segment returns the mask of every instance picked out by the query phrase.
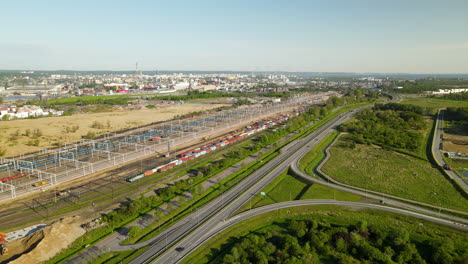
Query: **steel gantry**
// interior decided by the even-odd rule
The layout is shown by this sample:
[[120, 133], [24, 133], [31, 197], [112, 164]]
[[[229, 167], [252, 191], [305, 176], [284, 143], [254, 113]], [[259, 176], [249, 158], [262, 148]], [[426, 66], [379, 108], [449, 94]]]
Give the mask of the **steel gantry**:
[[[327, 94], [308, 96], [294, 96], [287, 100], [277, 103], [246, 105], [231, 109], [220, 111], [213, 111], [183, 119], [177, 119], [161, 123], [154, 123], [144, 127], [118, 133], [103, 135], [101, 139], [83, 139], [79, 142], [67, 144], [61, 148], [53, 149], [44, 149], [35, 154], [21, 155], [19, 159], [0, 160], [0, 174], [10, 177], [14, 176], [15, 170], [24, 171], [37, 175], [39, 179], [50, 179], [51, 184], [56, 184], [91, 173], [105, 169], [158, 152], [163, 153], [167, 150], [176, 148], [180, 144], [185, 144], [199, 138], [205, 138], [215, 133], [221, 132], [231, 128], [259, 120], [275, 114], [296, 109], [306, 102], [319, 103], [315, 99], [327, 100]], [[0, 192], [8, 191], [17, 196], [24, 193], [20, 188], [27, 187], [21, 184], [26, 181], [20, 179], [10, 182], [2, 182]]]

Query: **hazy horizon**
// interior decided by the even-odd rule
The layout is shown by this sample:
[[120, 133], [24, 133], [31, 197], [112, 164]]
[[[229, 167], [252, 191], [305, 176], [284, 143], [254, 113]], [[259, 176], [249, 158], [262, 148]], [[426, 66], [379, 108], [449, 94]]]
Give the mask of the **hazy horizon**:
[[468, 2], [455, 0], [449, 1], [401, 1], [383, 2], [366, 0], [358, 1], [315, 1], [297, 0], [288, 2], [259, 0], [254, 2], [244, 0], [233, 2], [206, 1], [170, 3], [166, 1], [91, 1], [67, 2], [52, 0], [40, 1], [13, 1], [2, 4], [3, 14], [0, 21], [5, 26], [0, 29], [0, 69], [47, 71], [134, 71], [136, 61], [142, 71], [221, 71], [273, 72], [375, 73], [388, 74], [468, 74], [468, 33], [466, 35]]

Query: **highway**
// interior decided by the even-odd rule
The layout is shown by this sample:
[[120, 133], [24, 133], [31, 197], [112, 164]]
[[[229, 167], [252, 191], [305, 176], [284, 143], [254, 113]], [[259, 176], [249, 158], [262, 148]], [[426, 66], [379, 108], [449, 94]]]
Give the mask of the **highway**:
[[[219, 228], [220, 222], [230, 221], [229, 217], [251, 198], [261, 190], [278, 175], [291, 166], [294, 171], [302, 177], [306, 178], [311, 181], [328, 186], [332, 188], [343, 190], [378, 200], [382, 199], [382, 194], [370, 194], [366, 192], [353, 189], [324, 181], [310, 176], [300, 171], [297, 167], [298, 161], [307, 153], [319, 142], [323, 139], [338, 125], [349, 120], [350, 116], [360, 110], [353, 110], [336, 118], [331, 121], [322, 129], [314, 133], [303, 139], [298, 140], [283, 148], [281, 154], [266, 166], [262, 167], [262, 171], [258, 171], [251, 175], [262, 173], [265, 168], [272, 169], [267, 174], [245, 192], [228, 204], [209, 220], [204, 223], [197, 229], [182, 240], [171, 247], [157, 258], [153, 263], [176, 263], [184, 257], [191, 248], [196, 248], [199, 242], [199, 238], [204, 236], [204, 234], [211, 234], [212, 230]], [[421, 216], [430, 221], [435, 221], [436, 217], [430, 216], [424, 216], [422, 213], [446, 218], [450, 220], [438, 219], [439, 223], [443, 223], [448, 224], [456, 228], [468, 223], [466, 219], [443, 214], [437, 214], [436, 212], [390, 199], [385, 199], [385, 204], [401, 207], [406, 209], [400, 209], [378, 205], [374, 205], [376, 209], [385, 208], [394, 212], [412, 216]], [[159, 253], [148, 251], [142, 254], [143, 258], [139, 258], [129, 263], [144, 263]], [[245, 188], [243, 184], [234, 188]], [[411, 210], [422, 212], [417, 214]], [[458, 224], [453, 221], [465, 223], [463, 224]], [[338, 200], [334, 202], [340, 203]], [[347, 202], [343, 202], [343, 206]]]
[[[443, 118], [444, 110], [440, 109], [438, 113], [436, 124], [433, 141], [432, 146], [432, 153], [434, 158], [440, 167], [442, 168], [445, 163], [445, 162], [442, 156], [441, 149], [441, 136], [443, 128]], [[462, 188], [465, 192], [466, 193], [468, 193], [468, 185], [467, 181], [462, 178], [457, 174], [453, 171], [449, 170], [445, 170], [446, 174]]]
[[[303, 177], [308, 177], [321, 184], [380, 200], [384, 194], [374, 194], [341, 186], [311, 177], [297, 169], [297, 162], [338, 125], [349, 120], [352, 114], [360, 110], [356, 109], [340, 115], [306, 137], [295, 141], [282, 148], [281, 153], [276, 157], [228, 191], [206, 205], [167, 229], [149, 241], [134, 245], [122, 246], [114, 244], [112, 251], [132, 250], [146, 246], [150, 247], [129, 263], [147, 263], [154, 261], [153, 263], [176, 263], [193, 248], [202, 243], [199, 239], [219, 228], [224, 222], [228, 223], [239, 216], [231, 217], [238, 209], [273, 180], [278, 175], [291, 165], [294, 170]], [[466, 219], [444, 215], [439, 212], [439, 216], [450, 220], [444, 220], [429, 216], [423, 216], [421, 213], [437, 216], [436, 212], [390, 199], [385, 199], [385, 204], [405, 208], [399, 209], [378, 205], [370, 205], [377, 209], [386, 208], [390, 211], [418, 217], [433, 221], [458, 227], [463, 225], [455, 224], [454, 220], [466, 224]], [[337, 200], [333, 203], [342, 203]], [[344, 201], [341, 205], [346, 205]], [[419, 211], [419, 213], [410, 211]]]
[[186, 257], [196, 249], [214, 237], [228, 228], [240, 223], [245, 220], [265, 213], [293, 207], [317, 205], [334, 205], [366, 209], [374, 209], [401, 214], [452, 227], [464, 231], [468, 231], [468, 226], [464, 225], [456, 224], [450, 221], [418, 213], [381, 205], [355, 202], [328, 200], [312, 200], [297, 200], [271, 204], [250, 210], [237, 215], [230, 218], [225, 221], [218, 222], [211, 230], [202, 229], [198, 229], [192, 233], [189, 237], [184, 238], [178, 245], [179, 246], [170, 249], [170, 251], [175, 251], [176, 253], [170, 255], [172, 262], [161, 262], [168, 260], [166, 259], [159, 258], [157, 263], [178, 263], [185, 257]]
[[[266, 186], [267, 184], [286, 169], [293, 161], [309, 151], [318, 142], [331, 132], [339, 124], [349, 120], [350, 116], [358, 110], [352, 110], [333, 119], [313, 133], [302, 139], [294, 141], [287, 145], [279, 155], [225, 193], [197, 211], [177, 223], [154, 238], [149, 249], [130, 262], [134, 264], [141, 263], [147, 263], [162, 252], [172, 244], [191, 232], [194, 228], [201, 224], [198, 230], [211, 230], [219, 222], [225, 220], [253, 196]], [[175, 249], [166, 251], [156, 263], [174, 263], [171, 260], [171, 254], [179, 253]], [[139, 245], [128, 246], [129, 250], [131, 248]], [[183, 247], [184, 245], [177, 244], [177, 247]]]

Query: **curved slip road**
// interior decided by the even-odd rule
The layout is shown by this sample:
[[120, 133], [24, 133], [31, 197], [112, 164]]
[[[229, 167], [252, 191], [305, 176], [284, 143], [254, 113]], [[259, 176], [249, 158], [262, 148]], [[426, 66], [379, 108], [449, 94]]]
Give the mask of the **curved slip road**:
[[218, 222], [217, 225], [210, 229], [200, 228], [193, 232], [190, 236], [185, 238], [179, 242], [177, 247], [174, 247], [169, 250], [171, 253], [165, 255], [158, 259], [156, 263], [177, 263], [194, 251], [196, 249], [208, 241], [228, 228], [240, 223], [245, 220], [265, 213], [282, 209], [301, 206], [322, 205], [334, 205], [358, 208], [375, 209], [396, 213], [413, 217], [439, 224], [449, 226], [464, 231], [468, 231], [468, 225], [462, 225], [446, 220], [402, 209], [373, 204], [331, 200], [294, 200], [296, 201], [291, 201], [272, 204], [253, 209], [232, 217], [226, 221]]
[[[280, 165], [276, 167], [263, 178], [254, 185], [246, 192], [242, 194], [236, 199], [230, 203], [216, 215], [182, 240], [161, 255], [152, 263], [175, 263], [180, 260], [179, 255], [184, 252], [186, 247], [190, 247], [192, 245], [196, 245], [195, 241], [198, 241], [200, 234], [208, 233], [208, 231], [217, 228], [220, 222], [224, 221], [229, 216], [236, 211], [254, 195], [262, 189], [272, 180], [283, 171], [291, 164], [293, 166], [307, 153], [319, 142], [332, 131], [334, 127], [340, 123], [347, 121], [354, 112], [360, 110], [353, 110], [334, 119], [331, 123], [332, 125], [321, 131], [298, 141], [294, 144], [287, 146], [283, 149], [281, 154], [289, 156]], [[435, 212], [388, 199], [386, 199], [385, 203], [429, 214], [436, 215]], [[453, 222], [459, 220], [466, 223], [466, 219], [439, 214], [441, 216], [454, 219], [455, 220], [442, 220], [450, 223], [455, 227], [459, 225]], [[363, 192], [355, 191], [345, 187], [338, 186], [333, 184], [329, 184], [330, 187], [349, 191], [356, 192], [361, 195], [366, 194]], [[397, 212], [405, 212], [409, 215], [415, 213], [411, 211], [403, 209]], [[375, 195], [374, 199], [379, 199], [383, 196]], [[317, 179], [318, 183], [325, 184], [325, 182]], [[435, 219], [435, 217], [427, 216], [431, 219]], [[179, 252], [181, 248], [185, 249]], [[380, 206], [386, 208], [388, 207]]]
[[[136, 264], [147, 263], [167, 249], [171, 245], [185, 236], [197, 228], [209, 229], [214, 227], [219, 222], [226, 219], [277, 176], [287, 169], [292, 162], [308, 151], [318, 142], [331, 132], [338, 125], [345, 121], [349, 120], [350, 116], [360, 110], [351, 110], [336, 117], [320, 128], [304, 138], [292, 142], [285, 146], [279, 155], [256, 171], [225, 193], [197, 211], [186, 217], [151, 240], [145, 243], [151, 247], [129, 263]], [[120, 246], [117, 250], [124, 250], [133, 249], [140, 246], [140, 244], [129, 246]], [[157, 263], [173, 263], [171, 262], [161, 261], [157, 260]], [[161, 257], [162, 259], [167, 253], [174, 250], [168, 250]], [[298, 151], [302, 149], [306, 149], [303, 151]]]
[[[282, 148], [281, 153], [275, 158], [269, 162], [228, 191], [197, 211], [188, 216], [147, 242], [128, 246], [115, 245], [111, 250], [116, 251], [135, 249], [145, 246], [151, 247], [129, 263], [148, 263], [159, 256], [153, 263], [175, 263], [176, 257], [182, 253], [175, 249], [185, 248], [190, 245], [195, 245], [195, 241], [200, 237], [199, 233], [208, 233], [208, 230], [214, 230], [221, 223], [227, 219], [245, 203], [274, 179], [278, 175], [288, 168], [290, 164], [294, 164], [311, 149], [326, 136], [338, 125], [348, 120], [353, 114], [361, 109], [355, 109], [340, 115], [306, 137], [295, 141]], [[418, 207], [414, 206], [414, 210], [435, 215], [434, 211], [422, 210]], [[393, 201], [388, 199], [384, 201], [390, 205]], [[414, 212], [398, 209], [410, 214]], [[335, 185], [330, 185], [330, 187], [340, 189]], [[407, 209], [407, 204], [401, 204]], [[321, 185], [326, 183], [320, 180]], [[382, 196], [376, 196], [377, 200]], [[446, 217], [446, 215], [439, 215]]]

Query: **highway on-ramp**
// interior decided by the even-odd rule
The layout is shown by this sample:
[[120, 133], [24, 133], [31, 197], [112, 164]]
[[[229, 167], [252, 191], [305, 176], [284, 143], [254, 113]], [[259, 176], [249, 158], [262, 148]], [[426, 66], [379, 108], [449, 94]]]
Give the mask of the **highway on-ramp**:
[[[152, 263], [175, 263], [182, 258], [182, 252], [188, 252], [190, 247], [198, 246], [197, 242], [201, 235], [208, 234], [220, 226], [220, 223], [228, 222], [236, 217], [230, 218], [238, 209], [273, 180], [276, 176], [280, 174], [292, 164], [294, 165], [298, 160], [311, 150], [314, 146], [328, 135], [338, 125], [350, 119], [351, 115], [360, 110], [358, 109], [341, 114], [314, 132], [302, 139], [294, 141], [282, 148], [279, 155], [232, 188], [206, 205], [181, 220], [149, 241], [139, 244], [124, 246], [117, 245], [112, 251], [130, 250], [140, 248], [143, 246], [149, 246], [149, 248], [130, 262], [134, 264], [154, 262]], [[433, 211], [422, 209], [419, 207], [415, 206], [410, 209], [428, 214], [437, 215]], [[398, 209], [399, 213], [404, 212], [408, 215], [414, 213], [406, 209], [409, 205], [403, 204], [403, 209]], [[386, 198], [385, 203], [390, 204], [397, 202]], [[452, 217], [438, 213], [439, 215], [449, 219]], [[338, 188], [332, 185], [329, 187]], [[322, 181], [321, 184], [326, 183]]]
[[[255, 184], [232, 201], [228, 203], [211, 218], [179, 242], [171, 247], [157, 258], [153, 263], [177, 263], [183, 256], [182, 252], [188, 251], [192, 248], [196, 247], [199, 240], [204, 234], [208, 234], [220, 225], [220, 223], [230, 219], [229, 217], [251, 198], [260, 191], [278, 175], [288, 168], [291, 164], [296, 165], [299, 159], [309, 152], [313, 147], [330, 133], [339, 124], [348, 120], [351, 115], [360, 110], [354, 110], [341, 115], [328, 123], [323, 129], [314, 133], [303, 139], [294, 142], [282, 149], [281, 155], [265, 166], [261, 169], [267, 169], [265, 177], [260, 177], [259, 174], [265, 173], [266, 170], [258, 171], [252, 175], [259, 179]], [[384, 203], [402, 207], [406, 209], [397, 209], [393, 208], [387, 210], [394, 210], [399, 213], [403, 212], [407, 215], [411, 215], [415, 213], [407, 209], [409, 209], [429, 214], [436, 215], [435, 211], [432, 211], [390, 199], [386, 199]], [[466, 223], [466, 220], [461, 218], [439, 214], [439, 215], [451, 220], [441, 220], [440, 223], [449, 223], [455, 227], [460, 225], [452, 221], [461, 220], [462, 223]], [[343, 189], [349, 191], [347, 187], [340, 187], [333, 184], [328, 184], [333, 188]], [[428, 221], [436, 217], [427, 216]], [[240, 186], [240, 188], [247, 189], [245, 184]], [[382, 196], [376, 196], [374, 198], [378, 199]], [[151, 254], [150, 250], [144, 253]], [[326, 183], [321, 180], [321, 184]], [[355, 189], [350, 191], [356, 192]], [[361, 195], [365, 194], [362, 191]], [[385, 206], [378, 206], [380, 208]]]
[[180, 262], [183, 258], [187, 256], [200, 246], [228, 228], [240, 223], [245, 220], [265, 213], [293, 207], [319, 205], [333, 205], [367, 209], [376, 209], [401, 214], [413, 217], [443, 225], [449, 226], [464, 231], [468, 231], [468, 226], [457, 224], [451, 221], [401, 209], [375, 204], [330, 200], [317, 200], [297, 200], [271, 204], [267, 205], [247, 211], [232, 217], [224, 221], [219, 222], [211, 229], [198, 229], [192, 233], [190, 237], [186, 237], [179, 243], [178, 247], [164, 259], [163, 256], [157, 260], [157, 263], [175, 263]]
[[[309, 151], [318, 142], [331, 132], [338, 125], [348, 120], [357, 110], [351, 110], [338, 116], [306, 137], [292, 142], [283, 148], [280, 154], [272, 160], [250, 175], [245, 179], [225, 193], [197, 211], [186, 217], [154, 238], [153, 242], [149, 242], [150, 248], [130, 262], [131, 264], [147, 263], [167, 249], [172, 244], [181, 239], [192, 231], [197, 227], [202, 230], [211, 230], [217, 223], [226, 219], [278, 175], [288, 168], [293, 161]], [[156, 263], [173, 263], [167, 253], [172, 252], [179, 253], [175, 249], [171, 249], [158, 259]]]

